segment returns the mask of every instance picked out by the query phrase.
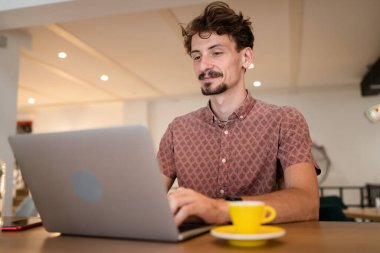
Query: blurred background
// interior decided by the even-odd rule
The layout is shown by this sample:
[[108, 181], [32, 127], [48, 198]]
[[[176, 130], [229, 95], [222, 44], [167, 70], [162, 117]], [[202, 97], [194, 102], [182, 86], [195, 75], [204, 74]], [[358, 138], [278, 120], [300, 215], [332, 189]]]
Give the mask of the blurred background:
[[[112, 0], [106, 1], [96, 0], [66, 1], [62, 0], [0, 1], [0, 55], [5, 67], [14, 57], [3, 53], [19, 41], [23, 41], [18, 57], [17, 82], [17, 107], [14, 103], [19, 132], [32, 133], [74, 130], [130, 124], [144, 124], [150, 128], [156, 148], [167, 126], [173, 118], [206, 105], [208, 99], [200, 94], [199, 85], [192, 71], [192, 63], [184, 50], [179, 24], [186, 24], [201, 12], [210, 1], [200, 0], [176, 0], [158, 1], [138, 0], [128, 1]], [[361, 85], [366, 73], [375, 71], [374, 65], [380, 56], [380, 0], [235, 0], [225, 2], [251, 19], [255, 36], [253, 68], [248, 70], [246, 76], [246, 86], [254, 97], [271, 103], [295, 106], [303, 113], [309, 124], [311, 136], [315, 145], [314, 151], [326, 176], [320, 182], [321, 186], [360, 186], [370, 183], [380, 184], [380, 126], [377, 122], [380, 87], [370, 81]]]

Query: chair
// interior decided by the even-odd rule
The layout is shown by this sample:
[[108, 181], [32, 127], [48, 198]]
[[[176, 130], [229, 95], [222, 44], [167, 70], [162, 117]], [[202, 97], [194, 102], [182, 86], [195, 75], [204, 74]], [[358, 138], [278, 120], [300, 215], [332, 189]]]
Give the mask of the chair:
[[337, 196], [322, 196], [324, 197], [320, 197], [320, 201], [319, 220], [322, 221], [354, 221], [353, 219], [347, 218], [343, 212], [343, 210], [347, 208], [347, 207], [343, 202], [341, 198]]
[[[366, 190], [365, 186], [321, 186], [319, 187], [320, 191], [320, 195], [321, 197], [334, 195], [334, 196], [338, 196], [340, 199], [344, 199], [344, 195], [346, 195], [349, 191], [352, 193], [357, 192], [359, 195], [359, 199], [355, 198], [358, 200], [356, 203], [349, 203], [345, 205], [348, 207], [353, 207], [362, 208], [366, 206], [367, 205]], [[335, 194], [330, 194], [331, 191], [334, 191]], [[326, 191], [330, 193], [326, 195]]]
[[376, 198], [380, 198], [380, 185], [376, 184], [366, 184], [367, 197], [368, 203], [368, 207], [375, 207], [376, 205], [375, 200]]

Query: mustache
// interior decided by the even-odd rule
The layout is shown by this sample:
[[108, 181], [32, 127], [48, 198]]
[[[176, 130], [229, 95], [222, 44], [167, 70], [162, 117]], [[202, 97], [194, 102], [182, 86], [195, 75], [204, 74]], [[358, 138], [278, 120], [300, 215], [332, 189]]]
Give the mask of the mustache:
[[211, 78], [223, 77], [223, 73], [210, 70], [211, 71], [206, 71], [199, 74], [198, 79], [200, 80], [204, 80], [206, 76], [206, 75]]

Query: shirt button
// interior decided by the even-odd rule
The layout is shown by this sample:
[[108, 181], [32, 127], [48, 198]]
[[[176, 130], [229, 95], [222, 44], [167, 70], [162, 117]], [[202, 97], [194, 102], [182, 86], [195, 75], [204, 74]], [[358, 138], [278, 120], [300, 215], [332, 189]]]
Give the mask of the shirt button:
[[222, 188], [220, 191], [221, 194], [224, 194], [224, 190]]
[[222, 163], [226, 163], [226, 159], [224, 158], [220, 161], [222, 161]]
[[227, 129], [226, 131], [225, 129], [224, 134], [228, 135], [228, 133], [229, 133]]

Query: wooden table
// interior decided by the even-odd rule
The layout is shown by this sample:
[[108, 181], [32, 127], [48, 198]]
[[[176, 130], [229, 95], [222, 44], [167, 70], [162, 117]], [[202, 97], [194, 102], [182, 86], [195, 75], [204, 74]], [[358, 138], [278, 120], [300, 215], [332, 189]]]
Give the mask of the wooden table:
[[346, 253], [355, 252], [376, 253], [380, 252], [380, 223], [333, 222], [304, 222], [300, 223], [282, 224], [281, 227], [285, 228], [287, 233], [285, 236], [271, 241], [265, 246], [254, 248], [241, 248], [230, 246], [226, 241], [212, 237], [209, 233], [181, 243], [169, 243], [114, 239], [97, 238], [66, 236], [61, 236], [57, 234], [50, 234], [41, 227], [19, 232], [6, 232], [0, 233], [0, 252], [19, 253], [43, 253], [47, 252], [62, 253], [110, 252], [115, 253], [122, 252], [141, 253], [145, 252], [180, 253], [205, 253], [244, 252], [284, 252], [333, 253], [342, 252]]
[[350, 208], [343, 211], [346, 216], [350, 218], [358, 218], [363, 219], [380, 222], [380, 212], [378, 209], [374, 208]]

